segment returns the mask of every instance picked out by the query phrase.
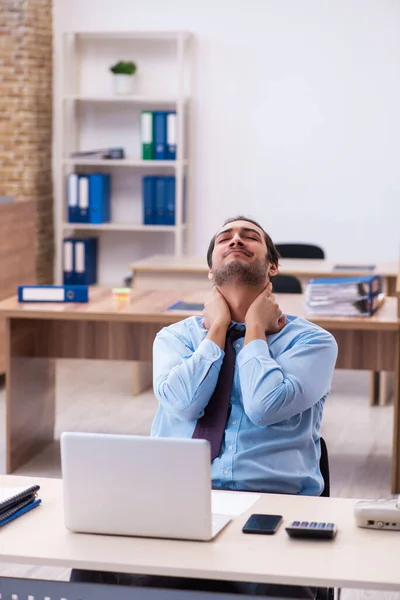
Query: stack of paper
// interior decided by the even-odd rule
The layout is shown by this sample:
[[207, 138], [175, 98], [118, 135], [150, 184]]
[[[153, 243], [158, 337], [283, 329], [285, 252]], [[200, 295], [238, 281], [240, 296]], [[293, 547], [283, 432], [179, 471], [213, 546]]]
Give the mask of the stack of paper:
[[312, 315], [357, 316], [369, 316], [375, 312], [383, 302], [382, 285], [382, 278], [378, 275], [367, 275], [369, 276], [338, 278], [326, 278], [314, 279], [310, 281], [306, 288], [305, 299], [307, 314]]

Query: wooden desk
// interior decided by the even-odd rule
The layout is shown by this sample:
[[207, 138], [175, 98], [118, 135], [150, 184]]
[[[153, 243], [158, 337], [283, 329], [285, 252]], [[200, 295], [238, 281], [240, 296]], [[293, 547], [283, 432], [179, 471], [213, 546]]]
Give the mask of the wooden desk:
[[[193, 285], [202, 289], [210, 289], [211, 283], [207, 278], [208, 268], [205, 257], [191, 256], [176, 257], [165, 255], [156, 255], [134, 262], [129, 265], [133, 275], [133, 286], [138, 289], [173, 289], [178, 288], [193, 289]], [[339, 277], [371, 274], [371, 271], [363, 271], [347, 270], [337, 271], [333, 269], [336, 264], [346, 264], [346, 262], [315, 259], [281, 259], [279, 273], [297, 276], [305, 285], [311, 278], [322, 277]], [[399, 265], [397, 261], [377, 262], [375, 272], [382, 275], [386, 294], [393, 297], [396, 293], [396, 280], [399, 269]], [[349, 265], [356, 264], [348, 262]]]
[[[134, 292], [131, 302], [114, 303], [109, 290], [95, 288], [90, 291], [90, 302], [86, 304], [19, 304], [15, 297], [0, 303], [0, 315], [6, 318], [7, 327], [6, 428], [6, 446], [7, 472], [12, 472], [53, 440], [55, 415], [55, 358], [103, 359], [151, 362], [154, 337], [159, 329], [187, 317], [187, 313], [166, 310], [178, 300], [203, 302], [205, 291], [183, 292], [175, 290]], [[321, 317], [309, 319], [333, 333], [340, 347], [337, 368], [393, 371], [398, 375], [400, 371], [399, 344], [399, 324], [395, 298], [388, 298], [384, 306], [375, 316], [367, 318]], [[397, 375], [394, 399], [394, 424], [392, 492], [400, 492], [399, 431], [399, 379]], [[279, 295], [277, 299], [284, 313], [304, 316], [303, 296], [299, 295]]]
[[[2, 476], [0, 485], [9, 486], [39, 484], [42, 505], [3, 529], [1, 533], [0, 562], [23, 563], [34, 565], [48, 565], [86, 569], [183, 577], [284, 584], [391, 590], [400, 590], [400, 570], [398, 566], [398, 535], [392, 532], [357, 528], [353, 516], [355, 500], [298, 496], [265, 494], [245, 513], [235, 517], [212, 542], [198, 542], [69, 533], [64, 526], [61, 480], [12, 477]], [[313, 520], [337, 523], [338, 533], [333, 542], [308, 541], [289, 539], [283, 526], [294, 520]], [[240, 530], [251, 513], [283, 514], [284, 523], [274, 536], [245, 535]]]

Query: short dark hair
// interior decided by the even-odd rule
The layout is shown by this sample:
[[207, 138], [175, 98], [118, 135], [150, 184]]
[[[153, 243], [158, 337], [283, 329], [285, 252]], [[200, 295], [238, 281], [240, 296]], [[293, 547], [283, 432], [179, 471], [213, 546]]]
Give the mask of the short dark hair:
[[[278, 265], [279, 260], [280, 256], [278, 251], [269, 235], [261, 226], [258, 222], [252, 219], [242, 215], [239, 215], [234, 217], [228, 218], [223, 224], [223, 226], [236, 221], [245, 221], [251, 223], [255, 225], [262, 230], [266, 244], [267, 248], [267, 257], [270, 263]], [[215, 234], [211, 240], [208, 248], [207, 255], [207, 262], [210, 269], [212, 265], [212, 256], [215, 245], [217, 234]]]

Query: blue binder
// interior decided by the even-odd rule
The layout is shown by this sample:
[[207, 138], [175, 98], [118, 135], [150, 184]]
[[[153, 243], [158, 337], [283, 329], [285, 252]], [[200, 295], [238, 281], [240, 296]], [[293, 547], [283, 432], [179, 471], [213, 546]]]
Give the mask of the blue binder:
[[366, 275], [364, 276], [345, 277], [327, 278], [317, 278], [310, 281], [308, 285], [315, 286], [322, 286], [334, 288], [346, 288], [352, 291], [353, 294], [360, 298], [372, 297], [382, 292], [382, 277], [379, 275]]
[[75, 173], [70, 173], [66, 179], [67, 192], [68, 214], [68, 221], [72, 223], [79, 222], [79, 216], [78, 209], [79, 211], [78, 202], [78, 178], [79, 176]]
[[155, 186], [155, 225], [165, 225], [166, 213], [166, 207], [167, 181], [168, 177], [160, 176], [156, 177]]
[[74, 285], [90, 285], [97, 282], [97, 238], [91, 237], [93, 238], [74, 238]]
[[82, 223], [89, 223], [89, 175], [78, 175], [78, 201], [77, 222]]
[[70, 238], [64, 238], [63, 243], [63, 284], [66, 286], [70, 285], [74, 285], [75, 281], [74, 256], [74, 238], [68, 237]]
[[142, 190], [143, 212], [143, 223], [146, 225], [151, 225], [155, 224], [155, 202], [156, 176], [144, 176], [142, 179]]
[[154, 160], [167, 160], [167, 113], [164, 111], [156, 111], [153, 113], [154, 149]]
[[164, 220], [164, 224], [169, 225], [175, 225], [175, 208], [176, 186], [176, 180], [174, 176], [165, 177], [166, 186], [165, 193], [165, 201]]
[[68, 286], [46, 285], [22, 285], [18, 287], [18, 302], [54, 302], [77, 303], [83, 303], [88, 302], [89, 298], [88, 290], [88, 286]]
[[111, 176], [108, 174], [102, 174], [98, 173], [88, 175], [89, 181], [89, 223], [98, 224], [110, 222], [111, 215], [110, 208], [111, 180]]
[[177, 142], [177, 116], [175, 111], [167, 112], [167, 160], [176, 160]]

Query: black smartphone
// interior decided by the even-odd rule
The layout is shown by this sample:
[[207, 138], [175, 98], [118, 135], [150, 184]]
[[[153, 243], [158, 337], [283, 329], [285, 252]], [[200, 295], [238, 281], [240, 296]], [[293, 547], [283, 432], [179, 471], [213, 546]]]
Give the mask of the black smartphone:
[[282, 515], [258, 514], [254, 514], [249, 517], [242, 530], [244, 533], [263, 534], [271, 535], [275, 533], [282, 521]]

